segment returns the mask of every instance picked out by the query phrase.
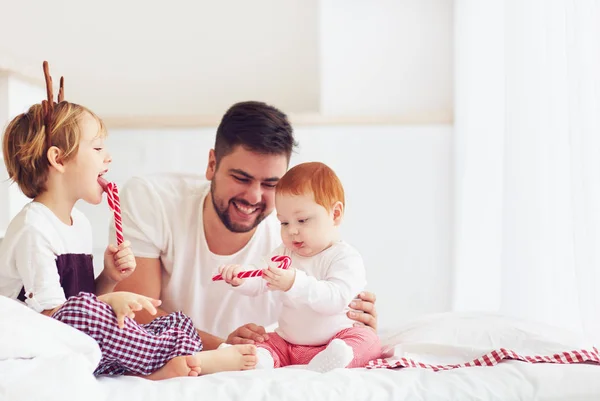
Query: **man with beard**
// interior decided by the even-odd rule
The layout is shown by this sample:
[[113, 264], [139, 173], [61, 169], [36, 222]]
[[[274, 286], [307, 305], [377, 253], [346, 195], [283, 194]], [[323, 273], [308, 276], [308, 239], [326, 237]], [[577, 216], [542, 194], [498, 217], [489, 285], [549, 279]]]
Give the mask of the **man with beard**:
[[[226, 112], [217, 130], [215, 145], [210, 151], [205, 177], [181, 174], [161, 174], [132, 178], [123, 188], [120, 194], [124, 236], [131, 242], [131, 248], [136, 256], [137, 268], [131, 276], [119, 283], [116, 290], [133, 292], [163, 300], [158, 315], [152, 316], [141, 310], [135, 317], [141, 323], [147, 323], [155, 317], [174, 311], [182, 311], [194, 321], [206, 349], [214, 349], [224, 341], [230, 344], [262, 342], [266, 336], [264, 327], [276, 322], [280, 308], [269, 292], [259, 297], [249, 298], [228, 289], [227, 283], [211, 281], [221, 264], [255, 265], [258, 269], [265, 267], [264, 259], [281, 241], [279, 224], [273, 212], [275, 186], [287, 169], [295, 143], [291, 126], [286, 115], [276, 108], [260, 102], [243, 102], [234, 105]], [[376, 329], [375, 295], [362, 292], [351, 305], [350, 318]], [[110, 235], [114, 242], [114, 225]]]

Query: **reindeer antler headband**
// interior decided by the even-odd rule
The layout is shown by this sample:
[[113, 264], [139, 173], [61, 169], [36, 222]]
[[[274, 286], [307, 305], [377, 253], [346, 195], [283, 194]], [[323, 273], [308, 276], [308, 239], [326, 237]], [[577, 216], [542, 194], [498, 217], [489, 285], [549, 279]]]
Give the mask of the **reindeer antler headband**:
[[[42, 106], [44, 113], [44, 120], [47, 134], [51, 131], [52, 117], [54, 109], [53, 91], [52, 78], [49, 73], [48, 61], [43, 61], [43, 69], [45, 78], [47, 95], [47, 100], [42, 100]], [[58, 103], [64, 100], [64, 77], [61, 76], [60, 80], [60, 84], [58, 98]]]

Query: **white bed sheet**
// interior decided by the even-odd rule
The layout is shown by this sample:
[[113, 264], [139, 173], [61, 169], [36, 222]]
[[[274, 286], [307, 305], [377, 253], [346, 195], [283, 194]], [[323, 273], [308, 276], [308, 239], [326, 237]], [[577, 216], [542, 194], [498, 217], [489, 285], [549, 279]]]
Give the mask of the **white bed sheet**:
[[[131, 377], [104, 377], [97, 379], [91, 374], [100, 360], [100, 351], [97, 343], [90, 337], [55, 320], [34, 312], [14, 301], [0, 297], [0, 400], [88, 401], [241, 400], [362, 400], [429, 400], [477, 400], [600, 401], [600, 364], [532, 364], [510, 360], [491, 367], [475, 367], [436, 372], [424, 369], [339, 369], [323, 375], [298, 366], [272, 370], [221, 373], [194, 378], [180, 378], [157, 382]], [[545, 326], [491, 314], [467, 314], [448, 313], [426, 317], [410, 322], [388, 333], [381, 333], [383, 342], [394, 357], [409, 356], [435, 363], [461, 363], [500, 347], [505, 347], [522, 355], [550, 355], [559, 352], [592, 348], [577, 334], [569, 333]]]
[[478, 400], [596, 401], [600, 400], [600, 366], [583, 364], [564, 365], [552, 364], [531, 364], [515, 361], [507, 361], [493, 367], [477, 367], [438, 372], [422, 369], [378, 370], [356, 369], [342, 369], [323, 374], [316, 373], [295, 366], [268, 371], [257, 371], [222, 373], [195, 378], [179, 378], [161, 382], [151, 382], [143, 379], [130, 377], [105, 377], [99, 379], [105, 400], [117, 401], [210, 400], [342, 400], [346, 401], [355, 400], [399, 401], [408, 400], [446, 401], [453, 400]]

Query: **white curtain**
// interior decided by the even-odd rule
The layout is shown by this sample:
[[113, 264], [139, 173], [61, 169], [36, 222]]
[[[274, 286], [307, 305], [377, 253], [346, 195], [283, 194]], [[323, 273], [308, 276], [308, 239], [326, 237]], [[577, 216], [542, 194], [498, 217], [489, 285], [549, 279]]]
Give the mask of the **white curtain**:
[[455, 72], [456, 78], [454, 158], [455, 193], [453, 310], [492, 310], [580, 331], [600, 345], [600, 0], [455, 0]]

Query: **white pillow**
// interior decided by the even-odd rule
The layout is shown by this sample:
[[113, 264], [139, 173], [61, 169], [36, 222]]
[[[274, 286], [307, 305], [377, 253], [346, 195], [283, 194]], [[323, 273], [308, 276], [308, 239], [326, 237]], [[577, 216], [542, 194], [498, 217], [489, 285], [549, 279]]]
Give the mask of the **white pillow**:
[[85, 334], [63, 323], [34, 311], [18, 301], [0, 295], [0, 356], [0, 361], [14, 359], [29, 359], [38, 357], [49, 358], [60, 356], [79, 355], [85, 358], [78, 358], [81, 362], [79, 368], [90, 372], [94, 371], [100, 361], [101, 355], [99, 347], [93, 339]]
[[462, 313], [450, 312], [433, 315], [429, 315], [411, 322], [382, 338], [385, 358], [407, 358], [419, 362], [436, 365], [457, 364], [469, 362], [501, 347], [523, 356], [549, 355], [581, 349], [592, 350], [594, 346], [586, 341], [582, 335], [547, 325], [491, 313]]

